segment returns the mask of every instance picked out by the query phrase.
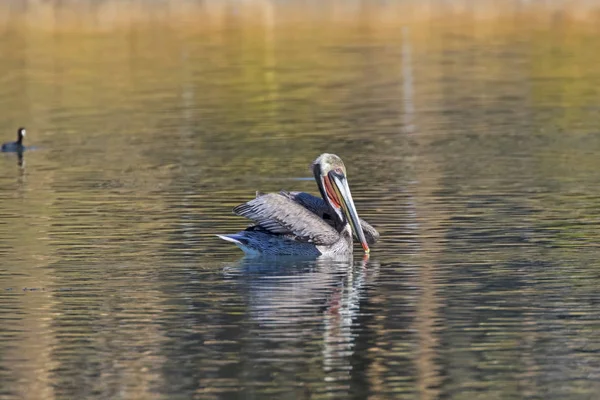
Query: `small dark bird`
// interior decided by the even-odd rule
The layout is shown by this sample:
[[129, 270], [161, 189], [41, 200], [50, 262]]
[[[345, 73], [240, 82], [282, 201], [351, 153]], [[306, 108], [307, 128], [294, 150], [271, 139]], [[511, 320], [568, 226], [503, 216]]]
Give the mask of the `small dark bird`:
[[17, 134], [17, 141], [15, 142], [8, 142], [3, 144], [1, 148], [2, 153], [3, 152], [16, 152], [20, 153], [24, 151], [26, 149], [24, 145], [23, 144], [23, 139], [26, 135], [26, 131], [24, 127], [22, 127], [18, 129]]

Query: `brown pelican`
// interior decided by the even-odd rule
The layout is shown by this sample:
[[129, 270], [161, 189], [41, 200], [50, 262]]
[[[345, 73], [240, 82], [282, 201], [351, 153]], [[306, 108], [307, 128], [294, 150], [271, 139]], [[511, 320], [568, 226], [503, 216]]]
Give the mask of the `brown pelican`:
[[369, 254], [369, 246], [379, 238], [379, 233], [370, 225], [358, 217], [346, 177], [346, 169], [341, 159], [335, 155], [326, 153], [319, 156], [311, 165], [313, 173], [321, 194], [322, 199], [303, 192], [258, 193], [255, 199], [234, 208], [234, 213], [252, 220], [256, 223], [245, 230], [235, 234], [217, 236], [223, 239], [235, 243], [248, 255], [330, 256], [351, 254], [353, 233], [361, 243], [365, 252]]

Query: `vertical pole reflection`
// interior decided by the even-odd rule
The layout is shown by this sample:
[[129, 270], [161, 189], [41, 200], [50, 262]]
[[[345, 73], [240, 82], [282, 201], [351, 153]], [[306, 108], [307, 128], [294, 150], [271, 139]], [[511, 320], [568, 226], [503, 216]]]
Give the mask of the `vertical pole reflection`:
[[[439, 184], [440, 174], [435, 162], [428, 153], [419, 154], [420, 149], [429, 148], [426, 143], [428, 135], [417, 135], [417, 143], [414, 169], [416, 173], [416, 180], [412, 204], [421, 244], [416, 251], [421, 254], [421, 264], [419, 271], [417, 286], [421, 288], [416, 309], [415, 328], [419, 344], [417, 353], [415, 357], [417, 372], [418, 389], [421, 399], [434, 399], [438, 397], [440, 380], [439, 367], [436, 363], [436, 353], [438, 346], [438, 339], [436, 329], [436, 325], [438, 318], [438, 295], [435, 284], [436, 280], [435, 256], [441, 253], [441, 239], [436, 233], [441, 232], [440, 217], [433, 208], [434, 204], [433, 199]], [[413, 64], [412, 49], [409, 27], [403, 27], [402, 32], [402, 48], [401, 52], [402, 60], [402, 101], [403, 105], [402, 122], [402, 134], [414, 134], [418, 131], [414, 120], [415, 116]]]
[[269, 97], [269, 105], [272, 113], [274, 112], [277, 99], [277, 84], [275, 74], [275, 65], [274, 32], [275, 20], [273, 6], [270, 0], [265, 0], [261, 3], [263, 8], [264, 26], [264, 75]]
[[403, 130], [406, 134], [414, 132], [413, 118], [414, 114], [413, 91], [412, 51], [410, 40], [410, 31], [409, 27], [403, 27], [402, 32], [402, 51], [401, 49], [402, 60], [401, 64], [402, 68], [402, 88], [403, 110], [402, 116]]

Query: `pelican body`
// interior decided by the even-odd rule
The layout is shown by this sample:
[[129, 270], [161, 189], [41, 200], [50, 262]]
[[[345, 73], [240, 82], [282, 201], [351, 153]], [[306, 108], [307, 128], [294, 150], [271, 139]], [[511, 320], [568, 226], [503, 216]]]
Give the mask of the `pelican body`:
[[252, 220], [255, 223], [243, 231], [233, 234], [217, 236], [223, 239], [234, 243], [248, 255], [255, 256], [305, 256], [310, 257], [347, 255], [352, 254], [353, 235], [357, 238], [366, 253], [369, 253], [369, 244], [375, 243], [379, 237], [378, 231], [358, 216], [346, 178], [346, 169], [341, 159], [337, 155], [325, 153], [319, 156], [311, 165], [314, 176], [322, 198], [302, 192], [257, 193], [256, 198], [234, 208], [234, 213]]

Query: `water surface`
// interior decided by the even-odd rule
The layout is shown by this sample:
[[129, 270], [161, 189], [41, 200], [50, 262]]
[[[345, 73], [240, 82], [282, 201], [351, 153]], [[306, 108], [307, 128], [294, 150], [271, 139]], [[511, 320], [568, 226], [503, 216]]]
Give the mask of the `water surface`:
[[[574, 23], [569, 13], [501, 12], [491, 20], [466, 13], [442, 23], [436, 18], [396, 23], [384, 4], [363, 10], [351, 8], [341, 14], [313, 9], [308, 22], [292, 24], [295, 10], [258, 8], [257, 14], [229, 7], [217, 16], [202, 10], [207, 22], [221, 21], [200, 30], [158, 19], [119, 28], [45, 29], [9, 23], [0, 42], [1, 128], [7, 142], [20, 124], [28, 128], [26, 143], [38, 149], [24, 154], [22, 166], [14, 154], [0, 154], [0, 397], [57, 399], [312, 398], [593, 399], [600, 391], [600, 267], [597, 254], [600, 237], [600, 85], [597, 17]], [[242, 258], [242, 251], [214, 236], [243, 229], [248, 222], [231, 214], [232, 207], [253, 197], [254, 191], [301, 190], [318, 192], [307, 167], [322, 152], [333, 152], [344, 158], [358, 212], [382, 233], [367, 261], [358, 246], [353, 261], [258, 262]]]

